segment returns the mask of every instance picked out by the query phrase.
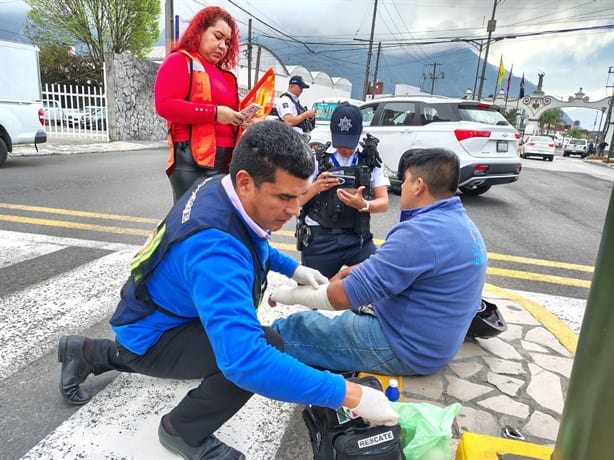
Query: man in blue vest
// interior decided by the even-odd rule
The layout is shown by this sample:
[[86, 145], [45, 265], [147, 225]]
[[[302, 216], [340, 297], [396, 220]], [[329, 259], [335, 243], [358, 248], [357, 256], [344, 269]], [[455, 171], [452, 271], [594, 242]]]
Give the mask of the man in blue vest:
[[299, 197], [306, 192], [309, 176], [314, 168], [313, 160], [300, 136], [289, 127], [272, 120], [252, 125], [243, 135], [234, 152], [229, 175], [197, 180], [173, 207], [131, 263], [131, 274], [121, 291], [119, 304], [111, 320], [116, 341], [73, 336], [61, 337], [58, 350], [61, 366], [60, 392], [66, 401], [75, 405], [85, 404], [91, 398], [80, 386], [90, 373], [99, 374], [111, 369], [173, 379], [203, 379], [171, 412], [163, 416], [158, 431], [160, 441], [166, 448], [186, 458], [245, 459], [243, 454], [214, 437], [213, 433], [243, 406], [254, 393], [276, 400], [336, 408], [346, 406], [362, 417], [377, 424], [393, 425], [399, 419], [382, 392], [347, 381], [340, 375], [314, 369], [283, 353], [283, 342], [278, 334], [258, 321], [256, 312], [265, 288], [268, 269], [276, 271], [314, 289], [328, 281], [317, 271], [303, 266], [271, 247], [269, 243], [270, 232], [278, 230], [299, 211]]

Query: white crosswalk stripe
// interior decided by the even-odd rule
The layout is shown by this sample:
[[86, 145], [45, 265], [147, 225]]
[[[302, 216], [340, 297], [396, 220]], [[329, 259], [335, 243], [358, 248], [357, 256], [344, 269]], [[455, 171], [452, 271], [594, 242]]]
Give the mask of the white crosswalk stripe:
[[[13, 265], [56, 252], [69, 247], [102, 249], [111, 252], [66, 272], [7, 295], [0, 291], [0, 382], [19, 372], [43, 354], [54, 352], [59, 336], [66, 334], [77, 334], [98, 322], [106, 321], [115, 307], [119, 290], [128, 271], [128, 261], [138, 248], [130, 245], [54, 237], [6, 231], [0, 231], [0, 268], [7, 269]], [[169, 381], [133, 374], [122, 374], [24, 455], [25, 459], [109, 459], [174, 458], [157, 441], [157, 427], [160, 417], [178, 403], [188, 390], [197, 385], [198, 381]], [[254, 396], [247, 405], [216, 433], [221, 439], [244, 452], [248, 459], [273, 459], [295, 406]], [[276, 317], [288, 314], [288, 307], [272, 309], [264, 304], [258, 312], [263, 324], [269, 324]], [[269, 277], [269, 289], [287, 281], [283, 276], [271, 273]]]

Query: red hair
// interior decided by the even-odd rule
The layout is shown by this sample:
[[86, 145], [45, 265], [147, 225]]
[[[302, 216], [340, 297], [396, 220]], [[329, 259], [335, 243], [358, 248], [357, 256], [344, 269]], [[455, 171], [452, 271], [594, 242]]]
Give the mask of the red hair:
[[184, 49], [191, 52], [198, 52], [200, 44], [200, 38], [203, 31], [212, 26], [219, 20], [223, 20], [231, 27], [231, 37], [227, 52], [223, 59], [217, 65], [224, 70], [229, 70], [237, 66], [239, 58], [239, 31], [235, 20], [227, 11], [219, 7], [213, 6], [209, 6], [200, 10], [191, 20], [187, 28], [173, 48], [173, 51], [180, 49]]

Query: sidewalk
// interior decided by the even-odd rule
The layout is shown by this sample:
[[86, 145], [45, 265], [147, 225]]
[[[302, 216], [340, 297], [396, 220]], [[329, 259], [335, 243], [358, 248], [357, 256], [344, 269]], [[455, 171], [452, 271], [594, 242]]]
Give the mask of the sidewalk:
[[[523, 434], [528, 442], [545, 446], [554, 446], [572, 365], [576, 341], [576, 335], [557, 318], [533, 302], [491, 285], [486, 285], [484, 297], [498, 305], [508, 325], [508, 330], [496, 338], [466, 342], [453, 362], [432, 376], [404, 378], [402, 384], [404, 401], [427, 402], [443, 406], [459, 402], [462, 408], [454, 423], [451, 447], [454, 453], [461, 433], [469, 432], [501, 437], [503, 427], [509, 425]], [[123, 374], [24, 456], [25, 459], [46, 458], [125, 458], [175, 458], [158, 443], [157, 436], [159, 418], [177, 403], [197, 381], [168, 381], [131, 374]], [[273, 401], [256, 396], [217, 433], [221, 439], [244, 452], [249, 460], [307, 460], [312, 458], [308, 435], [301, 416], [301, 406]], [[265, 302], [258, 311], [262, 324], [269, 324], [277, 317], [285, 315], [301, 307], [269, 307]], [[272, 273], [269, 278], [269, 291], [279, 285], [288, 282], [283, 276]]]
[[[508, 425], [520, 432], [527, 442], [544, 446], [554, 446], [556, 440], [578, 336], [559, 319], [536, 303], [493, 285], [485, 285], [484, 298], [498, 305], [507, 323], [509, 329], [496, 338], [466, 341], [453, 361], [441, 371], [429, 376], [403, 378], [402, 386], [404, 402], [426, 402], [443, 407], [458, 401], [462, 407], [453, 425], [452, 458], [462, 433], [468, 432], [501, 437], [503, 428]], [[300, 408], [296, 408], [293, 418], [298, 421], [293, 432], [290, 426], [275, 458], [281, 460], [293, 459], [306, 460], [312, 459], [307, 431], [301, 421]]]
[[81, 139], [74, 140], [64, 139], [56, 139], [49, 142], [39, 144], [37, 149], [34, 144], [19, 145], [15, 145], [8, 157], [45, 155], [64, 154], [73, 154], [112, 151], [121, 151], [138, 150], [160, 148], [167, 148], [167, 141], [119, 141], [111, 142], [89, 141]]

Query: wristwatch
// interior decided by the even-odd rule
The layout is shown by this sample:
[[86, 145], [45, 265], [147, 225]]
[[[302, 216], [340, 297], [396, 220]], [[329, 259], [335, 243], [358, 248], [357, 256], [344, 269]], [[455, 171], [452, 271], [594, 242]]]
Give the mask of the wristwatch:
[[359, 212], [369, 212], [370, 201], [369, 200], [365, 200], [366, 206], [359, 210]]

